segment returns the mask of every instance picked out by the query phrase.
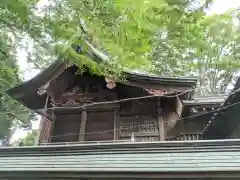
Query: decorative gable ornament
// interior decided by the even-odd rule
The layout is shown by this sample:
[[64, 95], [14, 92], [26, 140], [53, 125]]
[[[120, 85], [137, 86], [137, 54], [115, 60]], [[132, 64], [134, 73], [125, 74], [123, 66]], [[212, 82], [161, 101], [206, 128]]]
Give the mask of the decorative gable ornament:
[[154, 95], [159, 95], [157, 96], [167, 94], [167, 91], [163, 90], [147, 89], [145, 89], [148, 93]]
[[41, 87], [37, 90], [37, 94], [41, 96], [41, 95], [45, 94], [47, 89], [49, 86], [49, 82], [47, 83], [43, 86]]
[[107, 83], [106, 87], [109, 89], [114, 89], [116, 87], [115, 78], [113, 77], [107, 76], [109, 77], [105, 77], [105, 80]]
[[112, 83], [107, 83], [106, 87], [109, 89], [114, 89], [116, 86], [116, 84], [111, 82]]

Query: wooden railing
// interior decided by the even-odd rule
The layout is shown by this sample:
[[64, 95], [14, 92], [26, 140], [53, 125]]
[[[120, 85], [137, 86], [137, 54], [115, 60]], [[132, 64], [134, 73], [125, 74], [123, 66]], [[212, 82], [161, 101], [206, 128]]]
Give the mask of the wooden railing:
[[194, 140], [203, 140], [203, 135], [200, 133], [186, 133], [188, 134], [184, 134], [174, 137], [167, 138], [167, 140], [172, 141], [179, 141]]

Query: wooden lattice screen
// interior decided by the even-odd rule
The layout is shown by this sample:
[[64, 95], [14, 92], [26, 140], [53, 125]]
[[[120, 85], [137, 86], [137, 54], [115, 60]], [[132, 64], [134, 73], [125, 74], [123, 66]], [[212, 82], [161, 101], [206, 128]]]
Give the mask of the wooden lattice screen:
[[137, 141], [155, 141], [159, 140], [159, 128], [158, 121], [156, 117], [146, 116], [129, 116], [125, 117], [121, 117], [120, 126], [120, 138], [124, 140], [127, 139], [131, 138], [132, 134], [133, 132], [134, 134], [136, 142]]

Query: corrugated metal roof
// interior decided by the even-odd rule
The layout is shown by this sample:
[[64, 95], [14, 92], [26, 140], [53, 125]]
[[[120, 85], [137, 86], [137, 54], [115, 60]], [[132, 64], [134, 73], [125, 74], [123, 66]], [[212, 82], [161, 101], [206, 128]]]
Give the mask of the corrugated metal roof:
[[73, 155], [67, 154], [48, 155], [38, 154], [34, 156], [18, 157], [1, 157], [0, 162], [0, 171], [122, 171], [136, 171], [158, 172], [195, 171], [224, 171], [229, 170], [240, 171], [240, 152], [196, 152], [188, 153], [174, 152], [176, 153], [168, 152], [162, 153], [147, 151], [146, 152], [136, 153], [127, 152], [117, 153], [106, 153], [100, 152], [93, 154], [77, 154]]
[[16, 171], [21, 172], [21, 171], [28, 172], [32, 171], [65, 172], [140, 172], [187, 172], [240, 171], [240, 140], [226, 140], [224, 141], [197, 141], [175, 142], [135, 143], [98, 144], [86, 145], [51, 146], [20, 148], [4, 148], [0, 149], [0, 172]]

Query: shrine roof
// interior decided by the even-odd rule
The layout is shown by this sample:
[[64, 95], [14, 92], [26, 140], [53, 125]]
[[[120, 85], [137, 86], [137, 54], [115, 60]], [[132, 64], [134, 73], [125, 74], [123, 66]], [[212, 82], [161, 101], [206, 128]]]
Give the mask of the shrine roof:
[[209, 122], [206, 126], [203, 131], [204, 136], [211, 139], [217, 139], [226, 138], [231, 135], [231, 134], [235, 129], [240, 122], [239, 120], [240, 110], [240, 78], [239, 78], [236, 83], [233, 90], [227, 97], [221, 107], [221, 108], [216, 111], [213, 115]]
[[[61, 60], [57, 60], [48, 67], [33, 78], [13, 88], [8, 90], [7, 93], [13, 98], [19, 101], [28, 107], [32, 106], [31, 109], [39, 109], [43, 107], [42, 105], [44, 104], [46, 99], [46, 95], [41, 96], [37, 94], [37, 90], [41, 87], [55, 78], [60, 74], [67, 68], [67, 64]], [[126, 76], [127, 81], [140, 83], [166, 84], [186, 87], [193, 88], [195, 87], [197, 82], [197, 78], [191, 77], [162, 77], [154, 75], [141, 74], [124, 72], [123, 75], [127, 75]], [[94, 62], [100, 63], [108, 60], [108, 56], [92, 46], [88, 41], [87, 43], [89, 47], [89, 50], [86, 55], [90, 57]], [[32, 103], [33, 100], [39, 103]], [[31, 101], [31, 105], [30, 104]]]
[[193, 77], [181, 77], [163, 76], [151, 75], [145, 74], [133, 73], [125, 72], [123, 73], [127, 76], [127, 80], [132, 81], [145, 81], [162, 84], [167, 84], [182, 85], [195, 86], [197, 82], [197, 78]]
[[219, 95], [217, 96], [200, 96], [194, 97], [190, 100], [182, 100], [182, 101], [184, 105], [185, 106], [189, 107], [202, 106], [212, 106], [216, 105], [221, 106], [224, 102], [227, 97], [228, 96], [223, 95]]
[[[228, 178], [235, 173], [240, 171], [240, 140], [227, 140], [205, 141], [177, 141], [153, 142], [149, 143], [143, 142], [100, 143], [63, 145], [59, 145], [28, 147], [0, 148], [0, 176], [8, 179], [13, 177], [30, 178], [39, 177], [45, 178], [64, 177], [68, 179], [73, 176], [77, 178], [85, 176], [85, 178], [109, 178], [112, 174], [112, 178], [117, 178], [116, 176], [124, 178], [129, 178], [135, 174], [134, 178], [139, 177], [143, 178], [144, 176], [149, 178], [158, 175], [158, 178], [179, 178], [179, 175], [186, 178], [192, 175], [192, 177], [201, 176], [206, 178], [207, 174], [225, 173], [230, 172]], [[152, 173], [150, 177], [148, 173]]]

